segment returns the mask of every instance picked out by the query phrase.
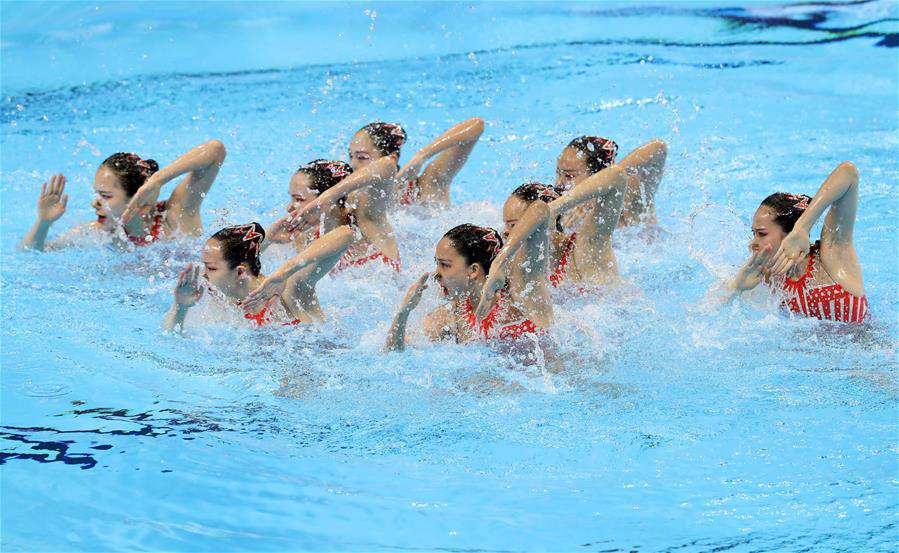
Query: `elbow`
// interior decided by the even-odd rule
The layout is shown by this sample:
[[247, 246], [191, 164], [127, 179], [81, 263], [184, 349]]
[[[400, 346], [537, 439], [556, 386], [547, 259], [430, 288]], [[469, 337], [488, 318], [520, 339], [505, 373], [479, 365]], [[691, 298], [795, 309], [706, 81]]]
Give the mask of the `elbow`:
[[837, 167], [837, 171], [843, 174], [854, 183], [857, 183], [859, 179], [859, 173], [857, 168], [852, 162], [848, 161], [844, 161]]
[[485, 127], [485, 123], [483, 119], [478, 117], [474, 117], [469, 120], [474, 139], [478, 139], [484, 131]]
[[214, 139], [205, 143], [204, 145], [212, 158], [216, 163], [221, 164], [225, 160], [227, 153], [225, 146], [220, 140]]
[[668, 150], [667, 144], [662, 139], [654, 138], [644, 146], [649, 150], [650, 158], [659, 158], [663, 160], [667, 158]]

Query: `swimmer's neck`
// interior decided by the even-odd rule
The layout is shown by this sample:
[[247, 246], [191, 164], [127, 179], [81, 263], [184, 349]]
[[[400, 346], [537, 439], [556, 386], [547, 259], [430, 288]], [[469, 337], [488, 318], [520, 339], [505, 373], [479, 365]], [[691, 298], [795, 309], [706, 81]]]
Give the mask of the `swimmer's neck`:
[[235, 303], [243, 301], [248, 296], [250, 292], [258, 287], [266, 277], [261, 274], [257, 276], [251, 276], [248, 280], [240, 282], [231, 292], [233, 293], [229, 295], [229, 299]]

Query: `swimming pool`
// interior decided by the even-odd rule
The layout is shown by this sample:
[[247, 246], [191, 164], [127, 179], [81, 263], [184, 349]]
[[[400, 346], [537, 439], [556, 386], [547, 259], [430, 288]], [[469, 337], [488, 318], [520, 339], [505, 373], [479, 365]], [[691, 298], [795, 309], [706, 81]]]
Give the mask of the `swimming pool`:
[[[897, 257], [897, 8], [894, 2], [818, 3], [804, 5], [606, 4], [345, 5], [9, 4], [2, 5], [2, 411], [2, 550], [283, 550], [888, 551], [897, 541], [896, 261]], [[106, 154], [130, 149], [165, 162], [206, 138], [222, 138], [230, 152], [203, 214], [207, 231], [253, 219], [268, 224], [284, 208], [287, 178], [299, 163], [318, 157], [343, 158], [350, 133], [374, 118], [403, 123], [410, 135], [409, 153], [454, 121], [477, 115], [489, 122], [483, 137], [453, 187], [454, 207], [438, 214], [406, 211], [395, 218], [406, 268], [395, 281], [354, 273], [321, 282], [320, 297], [333, 319], [322, 327], [261, 332], [213, 324], [177, 338], [158, 331], [178, 269], [197, 256], [198, 239], [123, 254], [102, 248], [35, 254], [14, 251], [32, 218], [37, 187], [53, 171], [70, 177], [70, 208], [54, 232], [91, 217], [89, 179]], [[513, 187], [530, 178], [551, 179], [555, 157], [566, 140], [584, 132], [602, 133], [628, 151], [655, 135], [670, 143], [669, 163], [657, 200], [665, 235], [653, 243], [623, 232], [615, 245], [622, 271], [642, 291], [590, 301], [566, 299], [557, 311], [556, 335], [567, 361], [563, 374], [516, 370], [485, 348], [439, 345], [383, 357], [378, 351], [395, 305], [411, 278], [432, 265], [433, 244], [448, 227], [463, 221], [500, 224], [499, 205]], [[862, 173], [856, 243], [874, 320], [859, 330], [785, 317], [773, 307], [739, 303], [718, 311], [703, 306], [706, 288], [744, 258], [751, 212], [773, 189], [813, 192], [834, 166], [848, 158]], [[288, 254], [274, 250], [263, 261], [269, 268]]]

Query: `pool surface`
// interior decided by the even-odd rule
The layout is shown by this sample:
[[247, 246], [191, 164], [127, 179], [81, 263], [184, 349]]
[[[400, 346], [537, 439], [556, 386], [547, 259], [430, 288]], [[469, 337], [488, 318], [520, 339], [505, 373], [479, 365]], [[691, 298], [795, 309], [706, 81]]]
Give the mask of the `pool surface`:
[[[899, 18], [895, 1], [799, 3], [479, 4], [2, 3], [2, 169], [0, 173], [2, 289], [2, 419], [0, 423], [3, 551], [113, 550], [592, 551], [894, 551], [899, 540], [896, 351], [899, 163], [897, 129]], [[395, 215], [404, 267], [400, 276], [354, 271], [321, 281], [318, 292], [331, 321], [318, 327], [257, 330], [220, 323], [195, 324], [186, 337], [161, 334], [177, 271], [198, 257], [199, 238], [122, 253], [98, 246], [40, 254], [14, 249], [32, 221], [40, 183], [59, 170], [69, 176], [69, 209], [50, 235], [92, 218], [90, 183], [97, 165], [112, 152], [133, 150], [164, 164], [209, 137], [224, 140], [229, 154], [202, 214], [208, 235], [224, 225], [258, 220], [266, 226], [284, 211], [289, 175], [302, 163], [318, 157], [343, 158], [352, 132], [375, 118], [402, 123], [410, 137], [403, 160], [451, 124], [474, 115], [487, 120], [487, 130], [453, 186], [453, 208], [432, 214], [414, 208]], [[615, 239], [620, 269], [632, 285], [597, 298], [561, 299], [553, 332], [566, 364], [561, 374], [516, 366], [483, 346], [428, 345], [385, 357], [378, 352], [394, 309], [412, 278], [432, 267], [433, 246], [446, 229], [462, 222], [501, 225], [500, 203], [526, 179], [553, 180], [555, 157], [569, 139], [583, 133], [612, 137], [625, 153], [655, 136], [669, 142], [669, 162], [658, 196], [660, 238], [622, 231]], [[857, 328], [787, 317], [770, 303], [746, 301], [713, 310], [705, 292], [745, 259], [752, 211], [773, 190], [814, 193], [831, 170], [847, 159], [862, 173], [855, 240], [873, 319]], [[290, 254], [274, 247], [262, 260], [269, 271]], [[430, 289], [423, 308], [439, 302]]]

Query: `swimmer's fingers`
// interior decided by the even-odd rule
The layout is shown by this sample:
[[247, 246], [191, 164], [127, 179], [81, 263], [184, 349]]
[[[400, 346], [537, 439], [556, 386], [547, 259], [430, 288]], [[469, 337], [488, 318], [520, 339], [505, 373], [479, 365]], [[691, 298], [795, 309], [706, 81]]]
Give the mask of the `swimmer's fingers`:
[[474, 314], [477, 321], [482, 321], [490, 312], [492, 310], [498, 299], [497, 294], [491, 294], [485, 289], [482, 293], [482, 295]]
[[766, 266], [769, 262], [772, 255], [772, 249], [770, 245], [763, 249], [754, 253], [748, 264], [749, 268], [757, 271]]
[[404, 302], [409, 309], [414, 309], [420, 303], [423, 293], [428, 287], [428, 281], [430, 273], [426, 272], [416, 280], [408, 289]]
[[266, 301], [267, 302], [274, 294], [272, 290], [272, 281], [266, 280], [259, 286], [250, 292], [247, 296], [240, 304], [247, 309], [251, 311], [260, 311]]
[[198, 301], [202, 296], [204, 292], [204, 288], [199, 285], [200, 271], [199, 265], [194, 267], [193, 276], [193, 284], [195, 291], [195, 297]]

